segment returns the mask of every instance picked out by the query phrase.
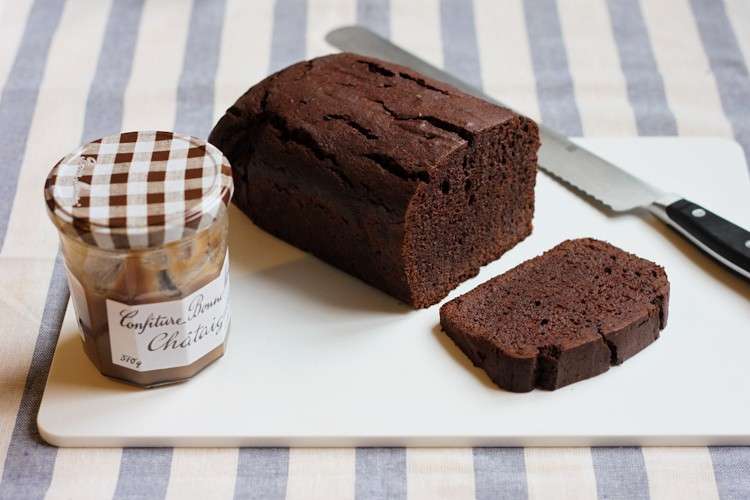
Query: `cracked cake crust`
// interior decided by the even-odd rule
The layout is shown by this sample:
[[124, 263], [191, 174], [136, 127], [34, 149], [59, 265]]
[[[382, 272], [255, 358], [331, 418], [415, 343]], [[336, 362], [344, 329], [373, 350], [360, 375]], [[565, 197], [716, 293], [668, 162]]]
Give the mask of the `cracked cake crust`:
[[208, 139], [223, 151], [232, 164], [235, 183], [234, 202], [262, 228], [377, 287], [415, 307], [425, 307], [440, 301], [449, 291], [531, 233], [539, 131], [533, 121], [418, 74], [406, 68], [353, 54], [338, 54], [296, 64], [269, 77], [247, 91], [223, 116]]
[[552, 249], [488, 281], [440, 307], [441, 327], [477, 367], [482, 368], [499, 387], [516, 392], [527, 392], [536, 387], [551, 390], [603, 373], [612, 365], [620, 364], [656, 340], [667, 322], [669, 283], [663, 268], [604, 242], [592, 239], [567, 240]]

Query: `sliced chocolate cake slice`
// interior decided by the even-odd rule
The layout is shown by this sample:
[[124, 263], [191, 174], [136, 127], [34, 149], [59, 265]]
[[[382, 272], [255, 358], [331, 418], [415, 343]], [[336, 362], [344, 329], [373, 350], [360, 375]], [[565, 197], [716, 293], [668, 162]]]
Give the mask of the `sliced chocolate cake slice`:
[[469, 292], [443, 305], [440, 310], [441, 326], [474, 364], [483, 369], [499, 387], [516, 392], [527, 392], [535, 387], [551, 390], [597, 375], [608, 370], [611, 365], [622, 363], [657, 339], [667, 320], [669, 283], [663, 267], [592, 238], [565, 241], [552, 249], [488, 281]]

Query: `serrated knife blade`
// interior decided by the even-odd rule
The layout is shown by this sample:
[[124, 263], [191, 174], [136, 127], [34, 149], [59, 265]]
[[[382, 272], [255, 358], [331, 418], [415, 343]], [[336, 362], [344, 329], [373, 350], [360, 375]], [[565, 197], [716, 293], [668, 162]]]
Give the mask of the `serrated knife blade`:
[[587, 194], [617, 212], [627, 211], [640, 207], [647, 207], [654, 203], [668, 204], [679, 199], [679, 196], [667, 194], [602, 158], [544, 127], [540, 131], [542, 143], [539, 153], [538, 164], [544, 171]]
[[[625, 171], [590, 151], [577, 145], [566, 137], [540, 124], [541, 147], [538, 160], [540, 167], [552, 176], [569, 184], [618, 212], [629, 211], [642, 206], [678, 231], [690, 241], [719, 262], [744, 277], [750, 279], [750, 232], [722, 218], [697, 204], [672, 194], [667, 194]], [[357, 26], [345, 26], [329, 32], [325, 40], [338, 49], [381, 59], [408, 67], [431, 78], [445, 82], [467, 93], [502, 106], [508, 107], [458, 78], [428, 63], [367, 29]]]

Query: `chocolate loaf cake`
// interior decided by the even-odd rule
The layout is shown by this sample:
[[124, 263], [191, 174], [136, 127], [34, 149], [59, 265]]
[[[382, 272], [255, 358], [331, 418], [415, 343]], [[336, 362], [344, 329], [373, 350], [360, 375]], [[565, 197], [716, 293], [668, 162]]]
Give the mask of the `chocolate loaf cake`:
[[354, 54], [338, 54], [296, 64], [269, 77], [247, 91], [221, 118], [208, 140], [220, 148], [232, 163], [235, 186], [235, 203], [260, 227], [417, 308], [436, 303], [458, 284], [477, 274], [480, 266], [494, 260], [531, 233], [539, 131], [533, 121], [402, 67]]
[[440, 310], [441, 327], [476, 366], [482, 368], [499, 387], [516, 392], [527, 392], [536, 387], [551, 390], [606, 372], [611, 365], [620, 364], [653, 342], [667, 322], [669, 283], [662, 267], [603, 242], [590, 238], [567, 241], [443, 305]]

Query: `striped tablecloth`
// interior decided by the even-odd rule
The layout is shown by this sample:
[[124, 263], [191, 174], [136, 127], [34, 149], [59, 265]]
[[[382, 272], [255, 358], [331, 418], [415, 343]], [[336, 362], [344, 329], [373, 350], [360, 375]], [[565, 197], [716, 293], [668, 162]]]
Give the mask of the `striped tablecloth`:
[[295, 61], [329, 52], [322, 35], [337, 25], [358, 22], [371, 27], [537, 119], [570, 135], [708, 135], [732, 137], [750, 151], [750, 3], [746, 0], [473, 0], [193, 0], [4, 0], [0, 18], [0, 285], [0, 499], [33, 498], [350, 498], [655, 498], [750, 498], [750, 448], [393, 449], [55, 449], [39, 441], [34, 421], [68, 297], [54, 231], [43, 210], [41, 184], [52, 163], [83, 141], [125, 129], [167, 129], [205, 137], [214, 121], [248, 86], [273, 71]]

